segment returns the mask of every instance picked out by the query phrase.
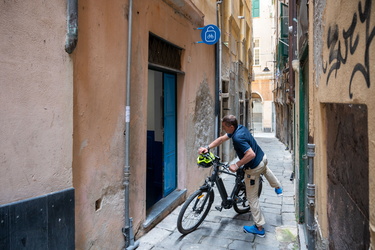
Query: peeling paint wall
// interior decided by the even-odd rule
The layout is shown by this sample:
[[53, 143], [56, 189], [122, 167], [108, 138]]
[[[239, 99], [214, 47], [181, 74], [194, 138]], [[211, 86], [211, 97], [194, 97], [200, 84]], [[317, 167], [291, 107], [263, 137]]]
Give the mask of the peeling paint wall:
[[213, 140], [214, 130], [214, 126], [211, 125], [214, 124], [214, 97], [211, 93], [206, 78], [200, 85], [196, 95], [195, 110], [193, 119], [195, 135], [195, 139], [194, 148], [198, 148], [201, 146], [207, 145], [209, 143]]
[[323, 20], [324, 11], [326, 3], [326, 1], [324, 0], [320, 0], [322, 1], [315, 1], [314, 4], [313, 27], [314, 31], [314, 36], [320, 39], [314, 39], [314, 56], [314, 65], [317, 65], [314, 76], [315, 81], [314, 81], [317, 86], [319, 86], [319, 81], [316, 79], [319, 79], [322, 73], [322, 65], [323, 65], [321, 53], [322, 53], [323, 49], [322, 49], [324, 41], [323, 34], [324, 25]]

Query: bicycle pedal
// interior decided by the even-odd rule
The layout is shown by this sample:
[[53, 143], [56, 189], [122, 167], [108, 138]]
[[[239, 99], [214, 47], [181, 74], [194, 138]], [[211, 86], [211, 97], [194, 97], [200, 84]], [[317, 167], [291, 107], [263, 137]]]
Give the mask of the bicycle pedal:
[[236, 204], [242, 203], [244, 201], [240, 198], [238, 197], [237, 196], [234, 200]]
[[222, 206], [215, 206], [215, 209], [221, 212], [223, 208]]

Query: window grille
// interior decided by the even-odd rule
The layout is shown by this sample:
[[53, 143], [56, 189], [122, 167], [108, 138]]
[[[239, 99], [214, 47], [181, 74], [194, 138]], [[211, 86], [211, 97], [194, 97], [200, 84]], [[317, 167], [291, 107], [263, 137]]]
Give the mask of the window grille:
[[159, 65], [178, 70], [181, 70], [181, 61], [182, 49], [153, 34], [150, 32], [149, 39], [149, 51], [148, 62], [154, 64]]

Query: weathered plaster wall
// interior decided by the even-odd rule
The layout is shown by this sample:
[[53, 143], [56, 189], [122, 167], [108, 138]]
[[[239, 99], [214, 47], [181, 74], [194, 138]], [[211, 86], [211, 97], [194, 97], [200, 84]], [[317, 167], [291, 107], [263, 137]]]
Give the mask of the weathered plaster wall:
[[[127, 17], [128, 9], [127, 2], [115, 1], [110, 4], [83, 0], [79, 2], [79, 43], [75, 54], [74, 121], [74, 185], [77, 190], [77, 247], [83, 249], [92, 247], [105, 248], [110, 241], [112, 247], [121, 248], [123, 243], [121, 232], [124, 222], [124, 206], [122, 182], [123, 175], [124, 125], [125, 85], [126, 81]], [[137, 233], [146, 217], [146, 185], [147, 103], [148, 79], [148, 40], [150, 32], [183, 49], [181, 60], [183, 74], [177, 74], [177, 101], [178, 189], [187, 189], [189, 194], [200, 185], [207, 174], [208, 170], [196, 168], [197, 147], [205, 145], [214, 139], [215, 46], [195, 43], [201, 40], [200, 31], [195, 29], [216, 22], [216, 13], [211, 10], [205, 16], [202, 12], [215, 6], [211, 3], [205, 2], [158, 0], [160, 1], [133, 1], [133, 25], [132, 48], [131, 84], [130, 147], [130, 215], [133, 219], [134, 233]]]
[[[76, 249], [88, 249], [92, 247], [97, 249], [112, 248], [121, 249], [124, 245], [124, 239], [121, 230], [124, 225], [124, 199], [123, 178], [124, 156], [124, 118], [126, 71], [126, 60], [127, 18], [128, 6], [122, 1], [113, 1], [109, 4], [102, 1], [91, 1], [81, 0], [79, 4], [79, 41], [74, 56], [74, 139], [73, 182], [76, 189]], [[137, 192], [142, 192], [141, 187]]]
[[[251, 92], [249, 68], [253, 61], [248, 60], [252, 50], [252, 31], [250, 11], [250, 7], [248, 3], [243, 1], [223, 1], [220, 7], [221, 13], [220, 18], [222, 27], [221, 66], [221, 74], [222, 82], [220, 88], [223, 93], [228, 93], [229, 97], [228, 99], [221, 98], [221, 119], [224, 115], [231, 114], [236, 116], [240, 123], [240, 100], [244, 101], [251, 96]], [[232, 161], [236, 156], [230, 140], [223, 144], [221, 152], [223, 161]], [[243, 125], [248, 126], [251, 124], [250, 111], [243, 109], [243, 123], [248, 123]], [[245, 19], [238, 19], [241, 15], [245, 16]]]
[[261, 94], [263, 102], [264, 101], [272, 101], [273, 99], [273, 92], [272, 94], [273, 86], [273, 82], [268, 79], [259, 79], [252, 82], [252, 92], [256, 92]]
[[[311, 105], [314, 111], [310, 116], [313, 128], [310, 132], [316, 144], [315, 172], [317, 187], [317, 205], [316, 213], [323, 238], [328, 238], [329, 234], [327, 222], [327, 157], [326, 148], [328, 139], [326, 124], [324, 103], [363, 104], [367, 106], [368, 116], [369, 184], [369, 195], [370, 231], [373, 248], [375, 240], [375, 181], [375, 174], [373, 166], [375, 166], [375, 113], [373, 112], [375, 105], [373, 82], [375, 78], [375, 46], [373, 42], [375, 22], [375, 7], [373, 1], [369, 0], [343, 1], [317, 1], [314, 5], [313, 21], [310, 17], [310, 23], [320, 19], [310, 30], [310, 37], [315, 37], [309, 51], [314, 57], [310, 63], [314, 67], [309, 81], [313, 82], [310, 94]], [[352, 150], [355, 150], [355, 145], [352, 145]]]
[[[204, 16], [205, 22], [210, 22], [205, 24], [205, 25], [210, 24], [218, 25], [216, 24], [217, 12], [217, 1], [207, 1], [195, 0], [191, 0], [191, 1], [200, 11], [200, 12], [204, 13]], [[182, 0], [185, 1], [187, 0]]]
[[1, 56], [0, 63], [0, 107], [1, 124], [0, 129], [0, 166], [2, 174], [0, 176], [0, 205], [61, 190], [72, 187], [72, 174], [71, 170], [72, 154], [72, 64], [68, 54], [64, 51], [66, 28], [66, 1], [45, 1], [37, 0], [32, 2], [26, 1], [0, 1], [0, 52]]
[[145, 217], [145, 194], [141, 187], [146, 187], [146, 153], [144, 149], [146, 145], [146, 120], [147, 108], [146, 101], [143, 97], [147, 92], [148, 44], [149, 31], [183, 49], [181, 65], [185, 75], [177, 75], [177, 112], [178, 178], [178, 188], [188, 188], [188, 195], [201, 184], [205, 175], [202, 169], [197, 169], [196, 160], [198, 147], [206, 144], [214, 138], [213, 108], [215, 76], [215, 62], [214, 58], [215, 46], [195, 43], [201, 40], [199, 30], [193, 29], [210, 24], [216, 21], [205, 18], [199, 13], [200, 6], [195, 6], [196, 13], [190, 13], [197, 18], [190, 20], [183, 14], [176, 11], [173, 7], [161, 1], [136, 1], [134, 5], [133, 14], [134, 12], [133, 27], [137, 27], [137, 32], [133, 33], [132, 83], [132, 133], [131, 137], [133, 153], [131, 157], [132, 165], [137, 165], [132, 173], [134, 179], [133, 186], [131, 210], [134, 221], [135, 231], [139, 228]]

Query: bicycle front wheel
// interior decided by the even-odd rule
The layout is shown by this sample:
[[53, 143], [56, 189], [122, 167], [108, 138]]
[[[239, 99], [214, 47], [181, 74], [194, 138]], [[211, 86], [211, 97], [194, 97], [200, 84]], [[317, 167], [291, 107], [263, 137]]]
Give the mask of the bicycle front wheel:
[[214, 194], [213, 190], [209, 191], [197, 190], [186, 200], [180, 211], [177, 221], [177, 228], [181, 234], [187, 234], [195, 230], [203, 221], [207, 215], [211, 207], [214, 200]]

